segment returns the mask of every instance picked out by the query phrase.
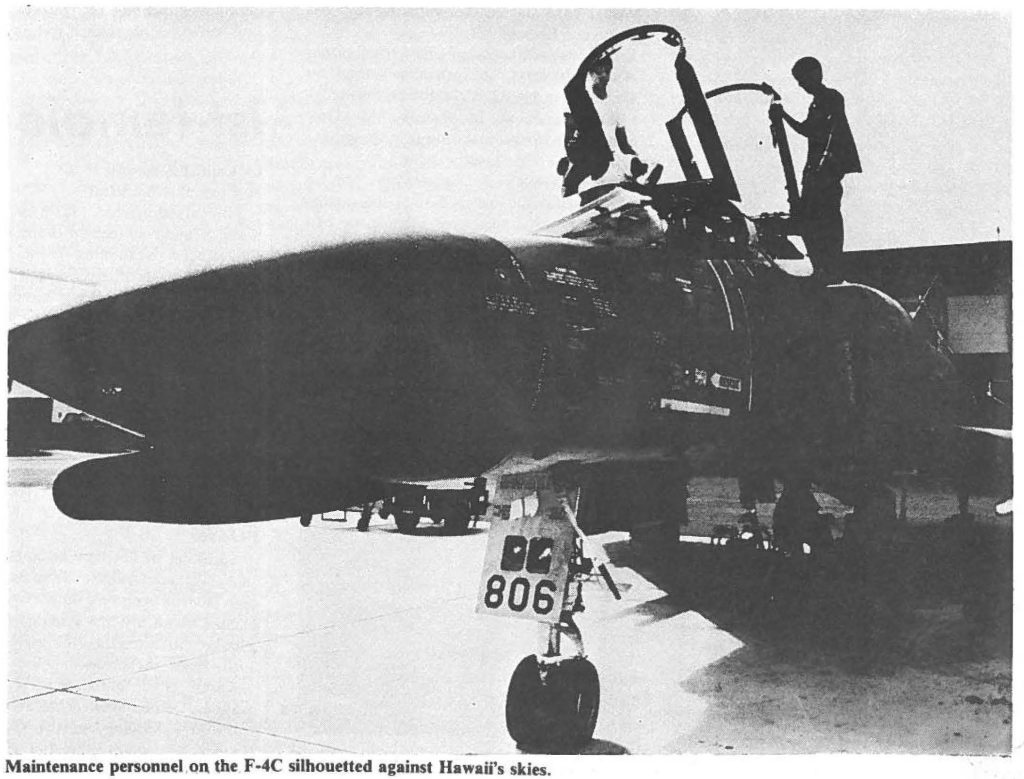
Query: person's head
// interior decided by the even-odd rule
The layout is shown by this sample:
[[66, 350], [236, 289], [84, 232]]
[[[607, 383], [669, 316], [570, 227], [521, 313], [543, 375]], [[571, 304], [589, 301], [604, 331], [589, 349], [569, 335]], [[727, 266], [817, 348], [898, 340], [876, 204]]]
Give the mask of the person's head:
[[800, 87], [810, 94], [814, 94], [822, 85], [822, 67], [820, 62], [814, 57], [803, 57], [796, 62], [792, 69], [792, 75]]
[[595, 95], [602, 100], [607, 97], [607, 86], [609, 82], [612, 68], [612, 62], [611, 58], [607, 56], [603, 56], [592, 65], [588, 70], [593, 90]]

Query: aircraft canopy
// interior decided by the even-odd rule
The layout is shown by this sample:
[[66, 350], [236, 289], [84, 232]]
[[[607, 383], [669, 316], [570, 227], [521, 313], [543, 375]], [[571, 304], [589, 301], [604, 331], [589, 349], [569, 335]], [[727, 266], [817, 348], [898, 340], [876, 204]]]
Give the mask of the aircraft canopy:
[[628, 30], [605, 41], [586, 57], [564, 89], [569, 109], [566, 115], [566, 158], [559, 167], [563, 177], [563, 194], [570, 195], [596, 189], [598, 195], [616, 185], [701, 182], [726, 199], [739, 200], [739, 193], [716, 127], [692, 65], [687, 60], [680, 33], [667, 25], [649, 25]]

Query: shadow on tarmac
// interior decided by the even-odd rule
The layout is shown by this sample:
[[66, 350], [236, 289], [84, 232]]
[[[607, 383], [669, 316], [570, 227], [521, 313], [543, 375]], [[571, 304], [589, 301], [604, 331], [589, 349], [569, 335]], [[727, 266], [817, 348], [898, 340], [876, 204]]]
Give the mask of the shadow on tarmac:
[[534, 752], [519, 749], [519, 754], [527, 755], [534, 754], [563, 754], [586, 755], [626, 755], [631, 753], [627, 748], [622, 745], [612, 741], [601, 739], [593, 739], [579, 749], [554, 752], [542, 752], [538, 751]]
[[[426, 525], [428, 526], [418, 527], [406, 533], [402, 533], [395, 527], [376, 528], [381, 532], [398, 535], [427, 537], [456, 538], [477, 535], [488, 532], [486, 528], [470, 528], [464, 531], [457, 533], [448, 532], [442, 525]], [[369, 529], [374, 530], [373, 526]]]
[[[1012, 535], [1006, 528], [948, 522], [900, 529], [897, 543], [883, 555], [854, 556], [838, 547], [809, 555], [787, 556], [739, 543], [720, 546], [684, 543], [659, 559], [640, 555], [628, 541], [607, 544], [606, 550], [614, 565], [630, 567], [667, 593], [666, 597], [637, 606], [654, 622], [688, 610], [696, 611], [755, 651], [765, 651], [783, 661], [799, 664], [832, 660], [851, 672], [891, 671], [899, 667], [1010, 656], [1012, 629]], [[942, 625], [927, 624], [930, 615], [944, 614]]]
[[[430, 524], [418, 527], [409, 532], [402, 533], [392, 524], [380, 524], [374, 523], [364, 532], [417, 537], [456, 538], [488, 533], [488, 527], [474, 527], [458, 533], [447, 532], [442, 524]], [[357, 531], [358, 517], [351, 519], [343, 519], [330, 517], [322, 520], [316, 524], [324, 530], [324, 525], [333, 525], [332, 530]]]

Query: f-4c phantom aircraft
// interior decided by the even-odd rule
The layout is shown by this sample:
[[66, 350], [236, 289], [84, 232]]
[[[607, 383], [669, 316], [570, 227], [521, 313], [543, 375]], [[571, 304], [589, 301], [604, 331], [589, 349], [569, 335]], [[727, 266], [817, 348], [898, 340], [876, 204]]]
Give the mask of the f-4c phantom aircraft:
[[[76, 464], [59, 475], [52, 489], [57, 508], [74, 519], [207, 524], [259, 521], [312, 514], [375, 500], [392, 484], [523, 471], [549, 476], [534, 508], [552, 507], [586, 529], [601, 504], [585, 493], [609, 482], [632, 496], [630, 517], [601, 517], [600, 526], [645, 529], [675, 542], [684, 508], [688, 450], [711, 440], [738, 446], [795, 492], [814, 485], [853, 506], [866, 528], [895, 518], [885, 479], [952, 426], [957, 394], [950, 363], [916, 335], [901, 305], [872, 287], [795, 276], [792, 269], [808, 262], [791, 236], [799, 234], [795, 177], [784, 126], [771, 125], [791, 212], [747, 215], [710, 105], [717, 94], [747, 90], [766, 102], [775, 95], [768, 85], [737, 84], [704, 94], [676, 29], [653, 24], [621, 33], [590, 52], [566, 87], [568, 159], [560, 165], [566, 194], [580, 194], [582, 207], [530, 236], [504, 241], [477, 235], [412, 235], [360, 241], [209, 271], [102, 299], [13, 329], [9, 335], [10, 378], [140, 436], [140, 451]], [[549, 606], [552, 589], [538, 586], [528, 602], [539, 620], [550, 619], [549, 647], [517, 670], [508, 698], [509, 731], [519, 742], [589, 739], [596, 714], [596, 674], [585, 660], [560, 654], [558, 636], [577, 637], [567, 588], [562, 610]], [[648, 136], [616, 124], [602, 97], [633, 56], [663, 57], [676, 104]], [[534, 528], [520, 535], [506, 531], [502, 567], [519, 560], [529, 573], [579, 563], [571, 552], [559, 558], [559, 532]], [[507, 597], [514, 611], [529, 595], [512, 584]], [[491, 583], [488, 608], [505, 596]]]

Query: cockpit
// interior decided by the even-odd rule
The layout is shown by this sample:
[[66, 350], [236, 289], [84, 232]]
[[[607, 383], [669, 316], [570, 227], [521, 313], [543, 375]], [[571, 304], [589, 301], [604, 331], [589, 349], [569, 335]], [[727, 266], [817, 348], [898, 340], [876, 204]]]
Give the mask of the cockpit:
[[[788, 223], [797, 202], [796, 182], [784, 125], [768, 118], [768, 100], [779, 97], [768, 84], [741, 83], [704, 92], [687, 55], [680, 33], [667, 25], [647, 25], [619, 33], [589, 52], [565, 87], [565, 156], [557, 163], [564, 197], [579, 197], [579, 209], [538, 230], [538, 234], [602, 243], [653, 245], [674, 233], [681, 238], [721, 236], [727, 245], [763, 243], [764, 254], [777, 259], [803, 256], [788, 238]], [[753, 207], [759, 212], [749, 218], [739, 208], [741, 198], [729, 156], [737, 158], [744, 173], [757, 166]], [[745, 96], [722, 99], [722, 113], [728, 119], [724, 134], [731, 146], [729, 155], [709, 106], [709, 98], [741, 94]], [[779, 163], [784, 179], [779, 187]]]
[[621, 183], [648, 186], [686, 182], [708, 182], [729, 200], [739, 198], [729, 165], [695, 73], [687, 58], [680, 34], [668, 25], [649, 25], [622, 32], [601, 44], [586, 56], [564, 90], [569, 110], [565, 115], [565, 157], [559, 166], [563, 174], [563, 194], [592, 198]]

